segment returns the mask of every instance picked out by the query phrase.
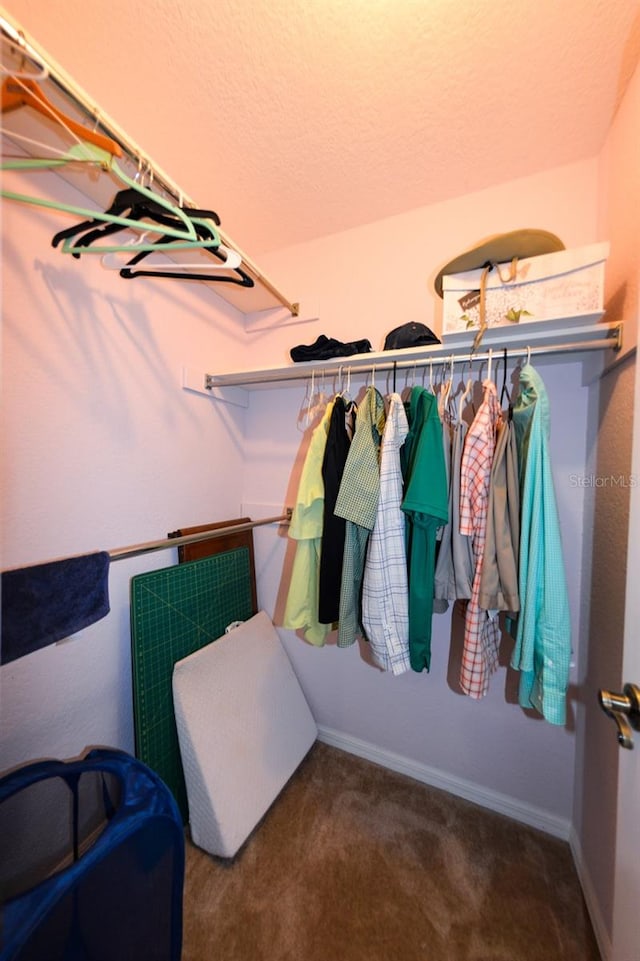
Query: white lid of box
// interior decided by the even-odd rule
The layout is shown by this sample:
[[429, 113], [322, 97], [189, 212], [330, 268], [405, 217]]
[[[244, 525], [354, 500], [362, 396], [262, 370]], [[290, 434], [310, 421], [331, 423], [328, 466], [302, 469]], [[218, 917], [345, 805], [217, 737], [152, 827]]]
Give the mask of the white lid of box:
[[[517, 261], [517, 278], [508, 285], [537, 282], [587, 268], [606, 260], [610, 250], [610, 242], [602, 242], [578, 248], [573, 248]], [[443, 276], [443, 292], [452, 291], [466, 291], [479, 289], [484, 268]], [[487, 274], [486, 289], [496, 288], [505, 286], [497, 268]], [[498, 265], [503, 276], [507, 277], [511, 265], [507, 263]]]

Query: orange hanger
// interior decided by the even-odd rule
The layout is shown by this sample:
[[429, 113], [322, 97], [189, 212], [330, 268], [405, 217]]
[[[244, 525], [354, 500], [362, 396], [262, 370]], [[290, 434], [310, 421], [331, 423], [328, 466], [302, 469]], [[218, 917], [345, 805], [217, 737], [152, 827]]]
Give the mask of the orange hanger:
[[123, 157], [123, 152], [119, 145], [112, 139], [88, 128], [70, 118], [50, 102], [36, 82], [28, 78], [20, 78], [9, 76], [3, 82], [1, 92], [1, 101], [2, 113], [9, 112], [23, 106], [30, 106], [49, 119], [56, 119], [67, 129], [83, 141], [90, 142], [114, 156]]

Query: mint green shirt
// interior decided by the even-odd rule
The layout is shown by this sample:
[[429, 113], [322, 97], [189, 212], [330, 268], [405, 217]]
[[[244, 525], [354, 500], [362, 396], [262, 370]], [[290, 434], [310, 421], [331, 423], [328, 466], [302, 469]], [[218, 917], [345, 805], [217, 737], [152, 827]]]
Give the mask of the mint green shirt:
[[527, 363], [520, 372], [521, 392], [513, 411], [520, 470], [521, 496], [521, 521], [519, 563], [520, 612], [517, 623], [516, 642], [511, 661], [513, 667], [521, 672], [519, 698], [521, 707], [537, 709], [551, 724], [565, 724], [566, 702], [571, 652], [571, 626], [559, 521], [548, 446], [550, 423], [549, 403], [542, 377]]

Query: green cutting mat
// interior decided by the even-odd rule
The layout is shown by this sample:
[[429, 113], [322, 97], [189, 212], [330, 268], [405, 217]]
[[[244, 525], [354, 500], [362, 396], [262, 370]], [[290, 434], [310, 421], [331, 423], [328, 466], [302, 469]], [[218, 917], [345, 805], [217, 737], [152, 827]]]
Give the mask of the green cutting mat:
[[135, 576], [131, 580], [131, 621], [135, 739], [137, 757], [158, 773], [174, 794], [185, 823], [188, 819], [188, 806], [173, 707], [172, 678], [174, 664], [222, 635], [231, 621], [248, 619], [253, 615], [252, 603], [250, 554], [247, 548], [239, 548], [199, 560]]

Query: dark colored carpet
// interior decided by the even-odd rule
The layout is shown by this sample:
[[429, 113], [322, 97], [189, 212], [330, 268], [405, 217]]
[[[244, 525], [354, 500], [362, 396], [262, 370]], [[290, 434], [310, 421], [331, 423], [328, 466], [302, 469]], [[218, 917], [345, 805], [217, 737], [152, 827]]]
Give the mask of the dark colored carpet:
[[528, 827], [318, 742], [255, 831], [232, 862], [212, 857], [187, 842], [183, 961], [600, 961], [568, 845]]

